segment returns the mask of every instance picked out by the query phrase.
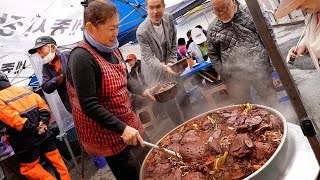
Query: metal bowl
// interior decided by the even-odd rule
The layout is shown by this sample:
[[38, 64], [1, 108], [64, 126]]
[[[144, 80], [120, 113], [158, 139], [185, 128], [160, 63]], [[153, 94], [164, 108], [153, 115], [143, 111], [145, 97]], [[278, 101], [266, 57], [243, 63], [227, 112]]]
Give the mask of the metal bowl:
[[[160, 87], [158, 90], [155, 91], [159, 93], [157, 93], [153, 94], [155, 98], [158, 101], [156, 102], [162, 103], [166, 102], [176, 97], [178, 90], [177, 86], [177, 82], [170, 82], [168, 83], [167, 83], [161, 86]], [[171, 88], [164, 91], [163, 92], [158, 92], [159, 90], [162, 87], [169, 85], [169, 84], [171, 85], [172, 84], [173, 86]]]
[[[278, 111], [272, 108], [266, 106], [258, 105], [253, 105], [267, 110], [273, 115], [277, 116], [282, 123], [283, 127], [283, 134], [281, 142], [278, 147], [274, 153], [264, 165], [259, 169], [244, 179], [245, 180], [263, 180], [278, 179], [284, 174], [287, 167], [287, 162], [289, 162], [289, 159], [283, 159], [283, 158], [287, 152], [288, 148], [288, 140], [287, 136], [288, 130], [287, 123], [285, 117]], [[193, 118], [189, 120], [175, 128], [165, 135], [162, 139], [157, 142], [158, 145], [169, 135], [174, 132], [181, 127], [186, 124], [208, 114], [216, 111], [229, 110], [239, 107], [239, 105], [231, 105], [233, 106], [228, 106], [209, 111]], [[141, 167], [140, 172], [140, 180], [143, 180], [144, 174], [145, 164], [147, 159], [151, 153], [152, 149], [146, 157]]]

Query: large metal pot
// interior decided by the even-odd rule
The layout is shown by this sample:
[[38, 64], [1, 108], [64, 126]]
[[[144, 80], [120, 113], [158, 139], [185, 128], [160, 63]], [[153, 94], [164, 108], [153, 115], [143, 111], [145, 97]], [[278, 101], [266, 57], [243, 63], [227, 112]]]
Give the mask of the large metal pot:
[[[283, 136], [281, 142], [278, 147], [277, 149], [268, 161], [258, 170], [249, 176], [244, 179], [246, 180], [268, 180], [279, 179], [285, 171], [287, 167], [287, 162], [288, 164], [290, 156], [288, 153], [288, 140], [287, 136], [288, 130], [287, 123], [285, 117], [278, 111], [272, 108], [266, 106], [258, 105], [253, 105], [255, 106], [266, 109], [267, 110], [274, 115], [277, 116], [282, 123], [284, 129], [283, 132]], [[217, 111], [226, 110], [230, 110], [239, 107], [239, 105], [231, 105], [233, 106], [228, 106], [209, 111], [193, 118], [175, 128], [168, 133], [160, 140], [156, 143], [159, 144], [166, 137], [173, 132], [178, 129], [182, 126], [203, 116], [206, 116], [206, 114], [211, 113]], [[148, 153], [148, 154], [143, 163], [140, 172], [140, 180], [143, 180], [144, 174], [145, 165], [147, 157], [149, 156], [152, 150]]]

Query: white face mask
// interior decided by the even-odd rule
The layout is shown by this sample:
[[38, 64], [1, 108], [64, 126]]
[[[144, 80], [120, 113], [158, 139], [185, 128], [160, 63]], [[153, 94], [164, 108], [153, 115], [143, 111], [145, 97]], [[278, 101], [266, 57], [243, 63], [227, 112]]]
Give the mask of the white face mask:
[[55, 52], [51, 52], [53, 51], [51, 45], [50, 44], [50, 49], [49, 53], [42, 59], [46, 62], [44, 63], [49, 63], [53, 60], [55, 56]]

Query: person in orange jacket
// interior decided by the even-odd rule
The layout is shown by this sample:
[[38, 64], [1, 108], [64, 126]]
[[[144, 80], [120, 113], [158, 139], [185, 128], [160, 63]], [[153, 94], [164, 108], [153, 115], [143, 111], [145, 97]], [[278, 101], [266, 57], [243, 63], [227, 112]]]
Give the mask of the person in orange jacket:
[[9, 136], [8, 140], [14, 151], [20, 164], [20, 170], [21, 174], [32, 180], [52, 180], [56, 179], [39, 164], [40, 156], [43, 153], [46, 157], [58, 171], [62, 180], [70, 180], [71, 178], [52, 137], [52, 133], [48, 128], [50, 117], [50, 111], [45, 101], [37, 94], [25, 88], [12, 86], [11, 85], [6, 75], [0, 70], [0, 120], [7, 125], [7, 133]]

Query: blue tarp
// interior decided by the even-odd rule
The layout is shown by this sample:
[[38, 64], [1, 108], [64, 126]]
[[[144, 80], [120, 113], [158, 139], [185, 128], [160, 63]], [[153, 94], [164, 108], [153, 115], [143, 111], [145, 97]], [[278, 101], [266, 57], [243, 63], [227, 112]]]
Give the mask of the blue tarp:
[[32, 75], [31, 79], [28, 85], [32, 87], [39, 87], [40, 85], [40, 84], [36, 76], [34, 75]]
[[120, 13], [120, 18], [119, 16], [120, 23], [119, 36], [118, 34], [119, 45], [121, 46], [127, 43], [136, 39], [136, 31], [140, 23], [144, 22], [143, 21], [147, 16], [145, 1], [146, 0], [112, 0], [110, 1], [114, 3], [118, 9]]
[[35, 74], [31, 76], [31, 79], [29, 83], [27, 84], [34, 89], [32, 90], [35, 91], [40, 87], [40, 84]]

